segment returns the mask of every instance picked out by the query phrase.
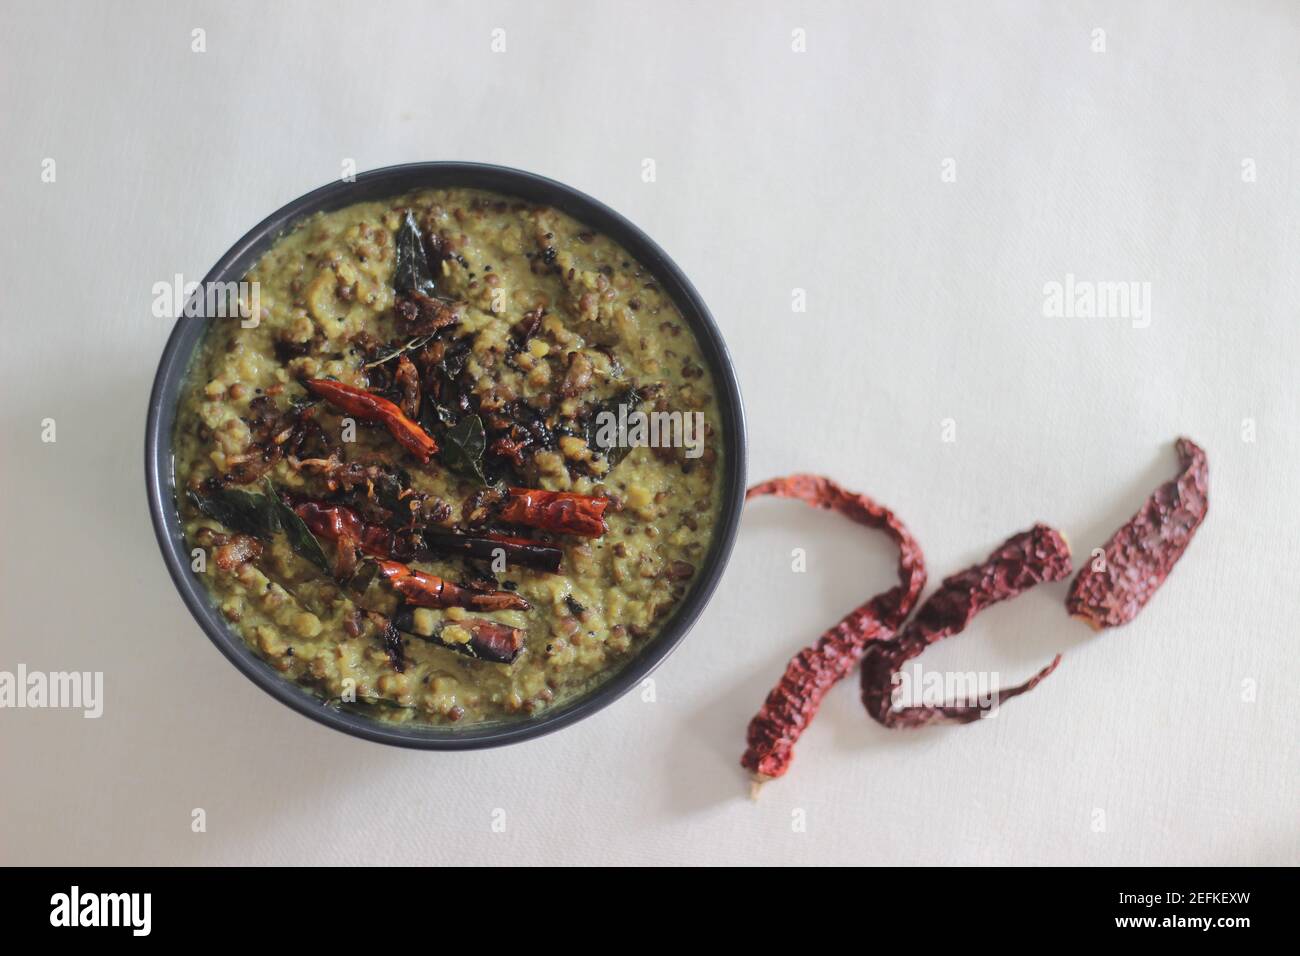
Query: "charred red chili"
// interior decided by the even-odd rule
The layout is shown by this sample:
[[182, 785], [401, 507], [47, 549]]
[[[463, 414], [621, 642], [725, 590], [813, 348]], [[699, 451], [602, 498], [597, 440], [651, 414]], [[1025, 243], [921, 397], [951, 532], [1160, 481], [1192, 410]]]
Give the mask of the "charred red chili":
[[393, 620], [375, 612], [366, 612], [376, 629], [382, 646], [390, 664], [396, 672], [403, 673], [407, 665], [405, 654], [404, 642], [398, 629]]
[[1089, 562], [1075, 578], [1065, 604], [1069, 613], [1098, 630], [1123, 625], [1134, 619], [1166, 578], [1191, 541], [1208, 512], [1208, 461], [1203, 450], [1186, 437], [1177, 440], [1176, 448], [1180, 461], [1180, 473], [1153, 493], [1140, 510], [1107, 541], [1102, 554]]
[[367, 554], [378, 557], [392, 557], [395, 549], [395, 535], [390, 529], [367, 524], [353, 511], [344, 505], [330, 505], [308, 500], [294, 506], [294, 510], [315, 535], [333, 540], [349, 542]]
[[890, 638], [913, 607], [927, 580], [922, 550], [907, 528], [893, 513], [866, 496], [848, 492], [826, 478], [810, 475], [796, 475], [756, 485], [747, 491], [746, 499], [768, 494], [799, 499], [815, 507], [834, 510], [859, 523], [886, 532], [899, 547], [898, 573], [900, 584], [858, 607], [825, 633], [815, 643], [797, 654], [748, 727], [747, 748], [740, 763], [761, 781], [784, 775], [791, 763], [795, 743], [811, 721], [830, 687], [850, 672], [870, 642]]
[[[1040, 523], [1029, 530], [1011, 537], [980, 563], [945, 579], [897, 636], [869, 647], [863, 661], [861, 679], [863, 704], [871, 716], [887, 727], [915, 727], [944, 722], [966, 723], [979, 719], [987, 710], [978, 704], [892, 707], [893, 676], [903, 663], [919, 655], [928, 645], [961, 632], [980, 611], [993, 604], [1016, 597], [1034, 585], [1068, 578], [1072, 568], [1068, 544], [1059, 532]], [[997, 704], [1029, 691], [1054, 670], [1060, 660], [1059, 654], [1049, 665], [1024, 684], [998, 691]]]
[[365, 390], [327, 379], [309, 379], [302, 382], [309, 392], [321, 398], [340, 410], [361, 420], [383, 424], [403, 447], [422, 462], [427, 462], [438, 450], [437, 443], [419, 424], [411, 419], [393, 402]]
[[528, 610], [532, 607], [521, 595], [507, 591], [477, 591], [462, 587], [438, 577], [419, 571], [399, 562], [381, 559], [377, 561], [379, 573], [393, 589], [412, 605], [433, 608], [459, 607], [486, 612], [502, 610]]
[[445, 633], [446, 624], [431, 636], [415, 632], [413, 613], [409, 606], [402, 606], [393, 617], [396, 628], [416, 637], [481, 660], [507, 664], [512, 663], [524, 651], [526, 632], [522, 629], [484, 619], [468, 619], [452, 622], [469, 634], [468, 642], [450, 640]]
[[552, 573], [559, 572], [563, 554], [559, 548], [524, 539], [493, 534], [478, 536], [438, 532], [425, 532], [421, 537], [430, 552], [456, 555], [488, 561], [495, 560], [498, 555], [504, 555], [506, 563], [531, 567]]
[[555, 533], [564, 533], [598, 538], [608, 530], [604, 515], [610, 499], [565, 492], [546, 491], [511, 487], [498, 515], [503, 522], [528, 526]]
[[471, 636], [469, 646], [479, 658], [505, 663], [511, 663], [518, 657], [524, 646], [524, 630], [500, 623], [483, 619], [472, 619], [458, 623], [469, 631]]
[[553, 573], [559, 571], [563, 552], [558, 548], [525, 539], [493, 534], [478, 536], [447, 532], [424, 532], [403, 537], [404, 548], [399, 549], [398, 534], [387, 528], [366, 523], [351, 509], [343, 505], [306, 501], [295, 505], [294, 509], [315, 535], [332, 540], [348, 542], [368, 555], [385, 558], [410, 556], [420, 560], [427, 560], [438, 554], [452, 555], [490, 561], [503, 554], [506, 563], [535, 568]]

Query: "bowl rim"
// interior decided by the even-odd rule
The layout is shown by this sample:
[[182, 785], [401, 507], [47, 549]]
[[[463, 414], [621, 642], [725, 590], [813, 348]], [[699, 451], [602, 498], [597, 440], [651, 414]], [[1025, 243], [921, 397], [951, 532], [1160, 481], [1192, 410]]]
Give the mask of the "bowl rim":
[[710, 366], [724, 429], [726, 465], [719, 516], [709, 551], [690, 591], [651, 641], [595, 687], [560, 706], [532, 717], [480, 723], [461, 730], [441, 730], [421, 724], [391, 724], [331, 706], [316, 694], [276, 673], [224, 620], [191, 568], [175, 502], [172, 433], [181, 384], [206, 325], [206, 320], [178, 317], [166, 342], [150, 393], [145, 438], [145, 478], [152, 524], [165, 565], [188, 610], [213, 644], [241, 673], [276, 700], [316, 722], [359, 738], [389, 745], [426, 750], [468, 750], [502, 746], [540, 737], [598, 712], [642, 682], [684, 639], [713, 595], [727, 565], [737, 535], [745, 490], [747, 441], [744, 408], [731, 356], [709, 309], [689, 279], [648, 234], [601, 201], [556, 180], [510, 167], [476, 162], [436, 161], [393, 165], [358, 173], [353, 179], [332, 181], [281, 206], [242, 236], [207, 273], [202, 284], [240, 280], [272, 243], [300, 220], [317, 212], [338, 210], [355, 203], [395, 197], [418, 189], [448, 187], [481, 188], [554, 207], [607, 235], [629, 251], [669, 295], [692, 330]]

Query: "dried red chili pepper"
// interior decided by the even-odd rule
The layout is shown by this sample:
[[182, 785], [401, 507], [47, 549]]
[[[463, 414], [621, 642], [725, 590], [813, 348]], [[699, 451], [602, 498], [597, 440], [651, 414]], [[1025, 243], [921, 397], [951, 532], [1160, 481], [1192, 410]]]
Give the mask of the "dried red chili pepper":
[[1176, 448], [1180, 462], [1180, 474], [1155, 490], [1140, 510], [1107, 541], [1102, 555], [1085, 565], [1073, 582], [1065, 604], [1069, 613], [1098, 630], [1127, 624], [1142, 610], [1187, 548], [1208, 511], [1208, 460], [1203, 450], [1186, 437], [1177, 439]]
[[457, 555], [489, 561], [494, 560], [499, 553], [504, 554], [506, 563], [531, 567], [552, 573], [559, 572], [562, 559], [561, 549], [525, 539], [493, 534], [478, 536], [438, 532], [425, 532], [421, 537], [430, 552]]
[[886, 532], [899, 547], [898, 571], [900, 584], [863, 604], [822, 635], [815, 644], [797, 653], [749, 726], [746, 750], [740, 762], [759, 782], [784, 775], [793, 757], [794, 745], [813, 718], [827, 690], [850, 672], [870, 642], [890, 637], [912, 609], [926, 581], [923, 551], [904, 524], [890, 511], [868, 497], [846, 491], [826, 478], [810, 475], [796, 475], [759, 484], [747, 490], [746, 500], [765, 494], [799, 499], [813, 506], [839, 512], [854, 521]]
[[467, 619], [451, 623], [466, 630], [470, 636], [468, 642], [449, 641], [442, 630], [430, 635], [420, 633], [414, 629], [414, 619], [411, 607], [403, 606], [395, 613], [394, 620], [396, 628], [420, 639], [434, 643], [470, 657], [491, 662], [508, 664], [513, 663], [524, 649], [526, 633], [523, 629], [484, 619]]
[[609, 503], [609, 498], [569, 493], [517, 488], [511, 487], [499, 513], [500, 519], [507, 523], [524, 525], [555, 533], [564, 533], [597, 538], [608, 531], [603, 515]]
[[518, 657], [524, 646], [524, 631], [501, 623], [483, 619], [472, 619], [458, 623], [469, 630], [471, 637], [469, 645], [477, 657], [504, 663], [511, 663]]
[[416, 606], [435, 608], [459, 607], [486, 612], [501, 610], [529, 610], [531, 606], [521, 595], [507, 591], [474, 591], [417, 570], [398, 562], [381, 559], [377, 561], [380, 575], [409, 603]]
[[340, 410], [359, 419], [384, 424], [397, 441], [409, 452], [422, 462], [426, 462], [439, 450], [436, 442], [419, 424], [412, 420], [393, 402], [362, 389], [325, 379], [309, 379], [302, 382], [308, 391], [328, 402]]
[[298, 503], [293, 509], [315, 535], [331, 540], [350, 543], [370, 556], [389, 558], [396, 557], [430, 560], [437, 553], [491, 561], [503, 553], [508, 564], [532, 567], [553, 573], [559, 570], [562, 558], [561, 549], [525, 539], [493, 534], [477, 536], [446, 532], [426, 532], [407, 537], [399, 550], [397, 534], [385, 527], [368, 524], [354, 511], [346, 506], [309, 500]]
[[[982, 609], [1017, 596], [1036, 584], [1068, 578], [1072, 568], [1068, 543], [1058, 531], [1040, 523], [1029, 530], [1011, 537], [980, 563], [945, 579], [897, 636], [869, 647], [861, 669], [862, 700], [869, 714], [886, 727], [915, 727], [944, 722], [966, 723], [979, 719], [987, 710], [978, 705], [913, 706], [892, 710], [893, 676], [903, 663], [919, 655], [928, 645], [961, 632]], [[1059, 654], [1051, 663], [1026, 683], [997, 692], [998, 705], [1029, 690], [1053, 671], [1061, 659]]]
[[332, 540], [349, 542], [369, 555], [388, 558], [393, 555], [395, 548], [395, 537], [393, 532], [380, 526], [366, 524], [354, 511], [344, 505], [331, 505], [313, 501], [305, 501], [294, 506], [294, 510], [315, 535]]

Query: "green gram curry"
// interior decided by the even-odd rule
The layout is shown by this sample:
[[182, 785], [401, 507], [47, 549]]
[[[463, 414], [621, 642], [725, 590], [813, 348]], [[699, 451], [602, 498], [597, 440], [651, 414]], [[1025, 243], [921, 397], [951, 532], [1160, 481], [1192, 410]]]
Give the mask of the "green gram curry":
[[202, 576], [223, 616], [273, 668], [321, 697], [386, 720], [463, 724], [531, 715], [592, 688], [650, 641], [692, 585], [714, 532], [723, 465], [714, 384], [693, 333], [651, 275], [616, 243], [556, 210], [474, 190], [449, 188], [317, 214], [280, 238], [244, 279], [257, 292], [251, 321], [213, 318], [183, 387], [175, 435], [178, 506]]

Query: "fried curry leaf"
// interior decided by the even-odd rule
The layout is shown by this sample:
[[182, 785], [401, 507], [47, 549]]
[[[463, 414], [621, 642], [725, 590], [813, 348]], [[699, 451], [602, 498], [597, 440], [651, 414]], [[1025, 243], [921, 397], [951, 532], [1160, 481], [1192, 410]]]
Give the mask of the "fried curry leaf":
[[420, 230], [409, 210], [395, 236], [396, 258], [393, 282], [395, 291], [400, 294], [417, 292], [429, 296], [434, 296], [435, 285]]
[[[620, 442], [617, 433], [620, 407], [626, 407], [629, 417], [644, 398], [635, 387], [630, 387], [594, 407], [586, 423], [585, 430], [585, 437], [588, 447], [604, 455], [611, 469], [621, 462], [631, 450], [631, 446]], [[615, 428], [612, 442], [610, 439], [610, 429], [605, 422], [612, 422]]]
[[319, 542], [302, 520], [288, 505], [281, 504], [280, 509], [281, 522], [291, 547], [296, 554], [308, 560], [326, 573], [332, 573], [332, 568], [329, 560]]
[[280, 528], [285, 532], [289, 545], [295, 553], [314, 564], [327, 574], [332, 574], [332, 564], [321, 544], [305, 523], [289, 505], [283, 502], [269, 478], [264, 480], [267, 498], [273, 503], [278, 519]]
[[189, 499], [199, 511], [230, 529], [249, 534], [262, 539], [269, 539], [280, 527], [278, 509], [265, 496], [242, 490], [229, 488], [217, 488], [207, 493], [202, 493], [191, 490], [187, 493]]
[[455, 474], [483, 485], [489, 484], [483, 470], [483, 456], [486, 446], [485, 430], [481, 418], [476, 414], [468, 414], [444, 433], [441, 460], [444, 466]]
[[439, 436], [456, 423], [456, 415], [449, 407], [426, 396], [420, 410], [418, 421], [423, 428], [432, 435]]
[[[284, 531], [292, 550], [328, 574], [332, 572], [332, 566], [327, 554], [316, 537], [291, 507], [282, 500], [270, 478], [263, 478], [264, 494], [229, 488], [219, 488], [203, 493], [189, 490], [187, 496], [197, 509], [230, 529], [268, 540], [277, 532]], [[372, 577], [375, 569], [373, 562], [365, 562], [371, 565], [369, 573]]]
[[346, 583], [347, 588], [358, 595], [364, 595], [378, 572], [378, 565], [374, 560], [363, 559]]

